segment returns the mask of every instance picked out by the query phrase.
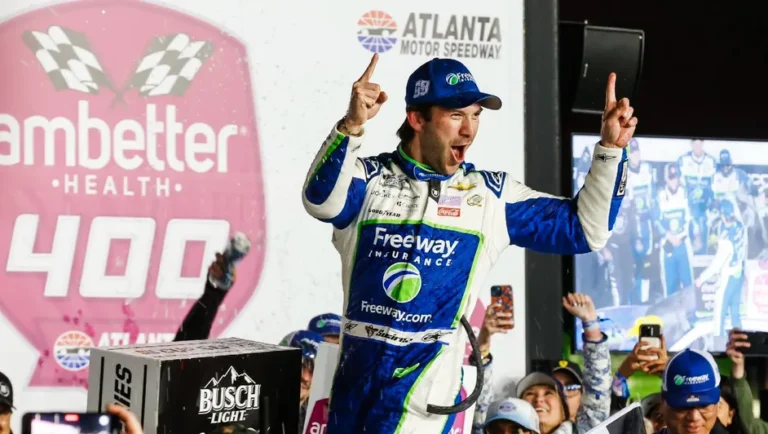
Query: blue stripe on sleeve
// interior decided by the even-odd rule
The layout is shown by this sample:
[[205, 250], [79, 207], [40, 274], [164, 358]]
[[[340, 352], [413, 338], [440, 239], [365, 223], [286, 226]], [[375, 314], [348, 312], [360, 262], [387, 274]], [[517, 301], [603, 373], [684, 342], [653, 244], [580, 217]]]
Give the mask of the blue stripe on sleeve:
[[346, 155], [349, 138], [340, 134], [335, 141], [331, 144], [326, 152], [308, 183], [305, 193], [307, 200], [314, 205], [319, 205], [325, 202], [330, 196], [340, 175], [341, 168], [345, 159]]
[[364, 180], [357, 178], [353, 178], [348, 190], [346, 200], [343, 209], [336, 217], [329, 219], [321, 219], [321, 221], [331, 223], [336, 228], [340, 230], [345, 228], [351, 224], [360, 211], [364, 201], [366, 192], [366, 183]]
[[545, 197], [536, 198], [514, 203], [507, 203], [505, 208], [508, 233], [512, 244], [544, 253], [563, 254], [571, 254], [586, 253], [591, 251], [577, 214], [576, 204], [578, 200], [578, 196], [572, 200], [559, 198]]

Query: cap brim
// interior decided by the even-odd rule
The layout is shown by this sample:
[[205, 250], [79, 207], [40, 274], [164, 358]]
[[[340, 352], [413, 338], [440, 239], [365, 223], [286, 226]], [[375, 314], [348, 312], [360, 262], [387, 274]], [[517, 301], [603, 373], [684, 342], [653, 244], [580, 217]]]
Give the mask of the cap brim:
[[532, 427], [528, 422], [519, 420], [517, 419], [521, 419], [514, 416], [502, 414], [498, 414], [486, 419], [485, 423], [483, 426], [484, 429], [488, 427], [492, 422], [499, 420], [504, 420], [512, 422], [518, 425], [524, 429], [531, 431], [537, 434], [539, 433], [539, 427]]
[[13, 405], [11, 401], [6, 398], [0, 397], [0, 404], [7, 405], [12, 409], [14, 410], [16, 409]]
[[443, 107], [457, 109], [467, 107], [473, 104], [478, 104], [482, 107], [492, 110], [499, 110], [502, 106], [501, 100], [496, 96], [480, 92], [465, 92], [456, 96], [438, 101], [437, 104]]
[[570, 373], [577, 381], [580, 385], [583, 385], [583, 381], [580, 374], [574, 369], [573, 368], [568, 366], [566, 367], [561, 367], [557, 366], [559, 367], [554, 368], [552, 372], [554, 373], [560, 371], [564, 371]]
[[720, 399], [720, 391], [719, 387], [713, 387], [713, 388], [703, 391], [683, 393], [677, 393], [663, 392], [663, 398], [667, 405], [673, 409], [682, 408], [689, 408], [702, 407], [717, 404]]
[[540, 385], [545, 385], [550, 386], [557, 390], [557, 383], [555, 379], [551, 376], [547, 374], [539, 372], [535, 372], [526, 376], [522, 379], [518, 383], [516, 387], [516, 397], [521, 399], [524, 392], [529, 388], [533, 386]]

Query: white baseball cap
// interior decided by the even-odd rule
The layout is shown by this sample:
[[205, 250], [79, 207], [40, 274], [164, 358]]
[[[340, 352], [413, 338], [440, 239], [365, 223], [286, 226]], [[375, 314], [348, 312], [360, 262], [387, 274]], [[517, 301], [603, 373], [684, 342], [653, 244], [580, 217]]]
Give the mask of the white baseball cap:
[[539, 433], [539, 418], [533, 406], [524, 400], [515, 398], [507, 398], [492, 405], [489, 409], [487, 418], [485, 422], [484, 429], [492, 422], [499, 420], [507, 420], [516, 423], [521, 427], [537, 434]]

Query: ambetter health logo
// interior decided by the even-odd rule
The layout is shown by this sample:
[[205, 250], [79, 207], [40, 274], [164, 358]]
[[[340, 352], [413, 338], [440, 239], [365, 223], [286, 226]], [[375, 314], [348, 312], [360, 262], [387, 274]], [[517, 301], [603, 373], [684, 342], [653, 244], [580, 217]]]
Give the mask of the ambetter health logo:
[[231, 322], [256, 288], [263, 263], [265, 216], [253, 94], [245, 46], [220, 29], [176, 11], [139, 1], [85, 0], [44, 8], [0, 24], [0, 64], [7, 65], [0, 83], [0, 177], [5, 193], [0, 219], [0, 311], [42, 354], [32, 385], [87, 385], [88, 347], [172, 340], [182, 319], [203, 289], [208, 265], [234, 231], [245, 231], [254, 245], [238, 271], [238, 281], [217, 316], [211, 335], [216, 336]]

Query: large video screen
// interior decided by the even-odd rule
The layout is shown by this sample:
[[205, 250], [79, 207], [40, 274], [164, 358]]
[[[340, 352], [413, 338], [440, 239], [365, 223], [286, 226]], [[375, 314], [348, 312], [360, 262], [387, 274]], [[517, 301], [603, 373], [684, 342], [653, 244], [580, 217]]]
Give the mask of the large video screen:
[[[575, 291], [591, 295], [597, 306], [602, 329], [608, 335], [611, 349], [615, 351], [630, 351], [637, 342], [640, 324], [661, 324], [668, 350], [674, 352], [691, 347], [717, 353], [725, 351], [728, 330], [735, 326], [748, 330], [768, 331], [768, 169], [768, 142], [721, 140], [688, 138], [636, 137], [629, 150], [628, 179], [624, 198], [608, 244], [603, 250], [574, 257]], [[589, 170], [597, 135], [576, 134], [572, 137], [573, 153], [573, 193], [580, 191]], [[583, 348], [581, 321], [576, 321], [576, 351]]]

